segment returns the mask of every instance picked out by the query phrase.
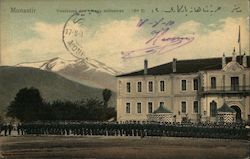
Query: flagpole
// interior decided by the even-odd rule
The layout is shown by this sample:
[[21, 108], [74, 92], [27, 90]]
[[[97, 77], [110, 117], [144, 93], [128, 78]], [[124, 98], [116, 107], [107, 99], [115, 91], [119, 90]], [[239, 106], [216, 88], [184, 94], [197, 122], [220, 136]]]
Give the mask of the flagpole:
[[238, 37], [239, 49], [239, 54], [241, 57], [241, 45], [240, 32], [240, 25], [239, 28], [239, 33]]

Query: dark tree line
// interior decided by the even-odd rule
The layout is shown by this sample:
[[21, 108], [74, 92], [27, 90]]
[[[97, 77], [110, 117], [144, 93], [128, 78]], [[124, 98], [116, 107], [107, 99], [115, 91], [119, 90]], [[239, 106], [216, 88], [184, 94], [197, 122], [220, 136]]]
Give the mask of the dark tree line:
[[8, 108], [7, 116], [19, 119], [21, 121], [26, 121], [49, 120], [76, 120], [99, 121], [104, 121], [116, 116], [116, 112], [114, 108], [108, 107], [108, 101], [111, 95], [111, 91], [106, 89], [103, 92], [103, 96], [104, 102], [96, 99], [90, 99], [79, 101], [74, 102], [57, 100], [52, 102], [47, 102], [42, 98], [38, 89], [32, 87], [30, 88], [26, 88], [20, 89], [16, 95], [15, 99], [11, 102]]

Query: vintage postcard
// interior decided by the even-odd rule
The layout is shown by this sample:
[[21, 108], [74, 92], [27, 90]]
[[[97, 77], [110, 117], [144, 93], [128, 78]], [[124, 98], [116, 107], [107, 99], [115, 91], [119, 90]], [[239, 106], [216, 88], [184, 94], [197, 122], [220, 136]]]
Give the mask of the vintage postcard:
[[150, 159], [157, 158], [196, 158], [209, 159], [220, 158], [245, 159], [250, 157], [249, 143], [250, 137], [250, 54], [249, 27], [250, 0], [99, 0], [0, 0], [0, 158], [22, 159], [27, 158], [87, 158], [95, 159], [146, 158]]

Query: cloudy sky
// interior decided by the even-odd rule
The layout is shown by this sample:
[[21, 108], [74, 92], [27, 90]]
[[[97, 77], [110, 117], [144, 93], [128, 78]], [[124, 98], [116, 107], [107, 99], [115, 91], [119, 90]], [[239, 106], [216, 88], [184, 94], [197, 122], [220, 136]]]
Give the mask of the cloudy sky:
[[[239, 25], [241, 29], [241, 43], [242, 53], [246, 52], [249, 56], [249, 33], [248, 0], [227, 0], [221, 1], [213, 0], [209, 1], [201, 0], [179, 0], [175, 1], [165, 0], [129, 0], [125, 1], [119, 0], [114, 0], [56, 1], [39, 0], [35, 1], [25, 0], [17, 1], [0, 1], [1, 31], [1, 65], [13, 65], [24, 62], [33, 62], [51, 59], [51, 58], [60, 57], [66, 60], [78, 58], [86, 58], [98, 60], [118, 70], [129, 72], [143, 68], [143, 60], [148, 58], [150, 67], [169, 62], [175, 57], [179, 60], [186, 59], [217, 57], [221, 57], [224, 52], [227, 56], [231, 56], [234, 46], [238, 54], [238, 39]], [[77, 56], [65, 47], [63, 41], [73, 39], [80, 45], [85, 54], [81, 57]], [[82, 19], [75, 23], [71, 17], [73, 13], [68, 11], [88, 10], [87, 9], [102, 11], [99, 13], [85, 14], [81, 16], [73, 16], [73, 18]], [[74, 36], [62, 38], [63, 30], [65, 34], [65, 29], [70, 29], [77, 30], [79, 34], [74, 38]], [[36, 9], [35, 13], [17, 13], [11, 12], [11, 8], [22, 9]], [[119, 10], [122, 12], [104, 12], [104, 10]]]

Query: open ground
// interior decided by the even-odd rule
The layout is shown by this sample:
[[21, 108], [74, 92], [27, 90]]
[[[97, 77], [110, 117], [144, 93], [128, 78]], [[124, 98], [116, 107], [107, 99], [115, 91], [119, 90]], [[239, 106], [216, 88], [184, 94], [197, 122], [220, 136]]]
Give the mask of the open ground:
[[128, 159], [126, 158], [140, 159], [144, 158], [149, 159], [159, 158], [182, 159], [188, 159], [192, 158], [197, 159], [215, 159], [219, 158], [234, 159], [242, 159], [249, 158], [250, 154], [250, 142], [245, 140], [212, 139], [190, 138], [159, 137], [148, 137], [144, 138], [134, 137], [107, 137], [103, 136], [99, 137], [89, 136], [87, 137], [77, 136], [9, 136], [5, 137], [1, 136], [0, 139], [0, 152], [2, 158], [15, 159], [29, 159], [56, 158], [65, 159], [72, 158], [76, 159], [80, 158], [91, 159]]

